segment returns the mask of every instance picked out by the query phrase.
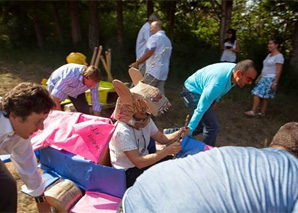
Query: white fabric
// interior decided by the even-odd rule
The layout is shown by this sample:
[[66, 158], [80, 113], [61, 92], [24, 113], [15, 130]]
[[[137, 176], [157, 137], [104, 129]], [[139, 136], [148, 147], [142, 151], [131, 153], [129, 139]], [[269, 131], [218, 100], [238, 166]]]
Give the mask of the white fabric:
[[150, 74], [159, 80], [166, 81], [168, 75], [170, 58], [172, 49], [171, 42], [162, 29], [151, 36], [150, 37], [146, 45], [148, 50], [156, 49], [151, 57], [147, 59], [146, 64], [146, 73]]
[[37, 160], [31, 146], [30, 139], [26, 140], [22, 138], [15, 134], [12, 126], [8, 118], [4, 117], [2, 111], [0, 111], [0, 154], [11, 154], [11, 160], [18, 172], [20, 177], [26, 186], [22, 186], [25, 188], [29, 195], [34, 196], [38, 196], [42, 194], [44, 190], [45, 185], [42, 180], [41, 175], [38, 169], [37, 164]]
[[231, 49], [225, 49], [222, 54], [220, 61], [233, 62], [237, 61], [236, 60], [236, 53], [230, 50], [234, 49], [235, 51], [236, 47], [237, 40], [235, 40], [234, 44], [228, 43], [230, 42], [225, 42], [224, 45], [226, 47], [231, 47]]
[[141, 58], [144, 54], [146, 49], [146, 44], [150, 36], [150, 25], [147, 21], [141, 28], [139, 31], [137, 38], [136, 45], [136, 55], [137, 59]]
[[267, 56], [263, 62], [262, 77], [275, 77], [276, 75], [276, 65], [277, 63], [282, 64], [284, 63], [284, 58], [282, 54], [280, 53], [276, 55], [270, 57], [271, 53], [267, 55]]
[[148, 151], [147, 149], [150, 140], [150, 136], [154, 135], [158, 130], [151, 118], [149, 124], [144, 128], [137, 130], [126, 124], [120, 121], [118, 121], [115, 131], [109, 144], [111, 162], [114, 168], [121, 169], [127, 169], [135, 167], [135, 166], [127, 157], [124, 152], [138, 149], [139, 153], [143, 156], [148, 155]]

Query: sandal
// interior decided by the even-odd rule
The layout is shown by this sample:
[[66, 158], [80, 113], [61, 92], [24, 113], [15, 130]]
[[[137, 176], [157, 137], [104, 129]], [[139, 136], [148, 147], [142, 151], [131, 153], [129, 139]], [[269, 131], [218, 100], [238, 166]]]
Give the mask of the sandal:
[[249, 117], [254, 117], [258, 115], [259, 114], [255, 113], [251, 110], [243, 113], [245, 114], [245, 115]]

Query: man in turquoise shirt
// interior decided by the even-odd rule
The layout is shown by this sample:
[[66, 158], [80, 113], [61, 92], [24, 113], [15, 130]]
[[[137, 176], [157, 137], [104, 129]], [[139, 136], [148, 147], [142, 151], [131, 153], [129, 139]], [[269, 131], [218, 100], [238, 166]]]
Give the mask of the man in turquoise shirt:
[[247, 84], [251, 84], [256, 77], [257, 73], [254, 62], [250, 60], [243, 60], [236, 64], [234, 63], [218, 63], [207, 66], [197, 71], [186, 80], [184, 84], [184, 90], [181, 94], [186, 104], [190, 108], [195, 110], [189, 124], [190, 131], [189, 134], [194, 136], [203, 133], [203, 140], [207, 145], [215, 146], [216, 139], [218, 131], [218, 121], [215, 114], [215, 110], [218, 102], [233, 86], [237, 85], [241, 88]]

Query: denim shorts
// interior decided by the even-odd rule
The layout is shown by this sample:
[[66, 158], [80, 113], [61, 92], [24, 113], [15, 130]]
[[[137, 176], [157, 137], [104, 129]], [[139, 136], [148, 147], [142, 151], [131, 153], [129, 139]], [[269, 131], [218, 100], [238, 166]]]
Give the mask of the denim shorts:
[[183, 90], [180, 94], [180, 95], [182, 98], [185, 104], [188, 108], [193, 110], [197, 108], [197, 105], [199, 101], [201, 95], [196, 93], [193, 93], [188, 90], [185, 88], [183, 88]]

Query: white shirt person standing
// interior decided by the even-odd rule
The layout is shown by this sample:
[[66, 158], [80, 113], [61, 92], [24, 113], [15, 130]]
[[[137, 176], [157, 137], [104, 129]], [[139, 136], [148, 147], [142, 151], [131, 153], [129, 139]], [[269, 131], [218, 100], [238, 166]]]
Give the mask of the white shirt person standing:
[[[138, 33], [136, 44], [136, 59], [139, 60], [144, 54], [146, 50], [146, 44], [150, 36], [150, 24], [154, 21], [158, 21], [159, 19], [158, 15], [154, 13], [152, 13], [148, 18], [148, 20], [141, 28]], [[139, 63], [138, 66], [139, 72], [140, 70], [143, 75], [145, 74], [146, 67], [146, 64], [144, 63]]]
[[151, 35], [146, 45], [146, 51], [144, 55], [138, 60], [130, 65], [130, 67], [137, 68], [139, 64], [146, 62], [146, 74], [145, 72], [144, 82], [148, 84], [158, 88], [164, 95], [164, 86], [168, 76], [170, 59], [172, 48], [171, 42], [162, 29], [161, 23], [159, 21], [155, 21], [151, 23], [150, 30]]

